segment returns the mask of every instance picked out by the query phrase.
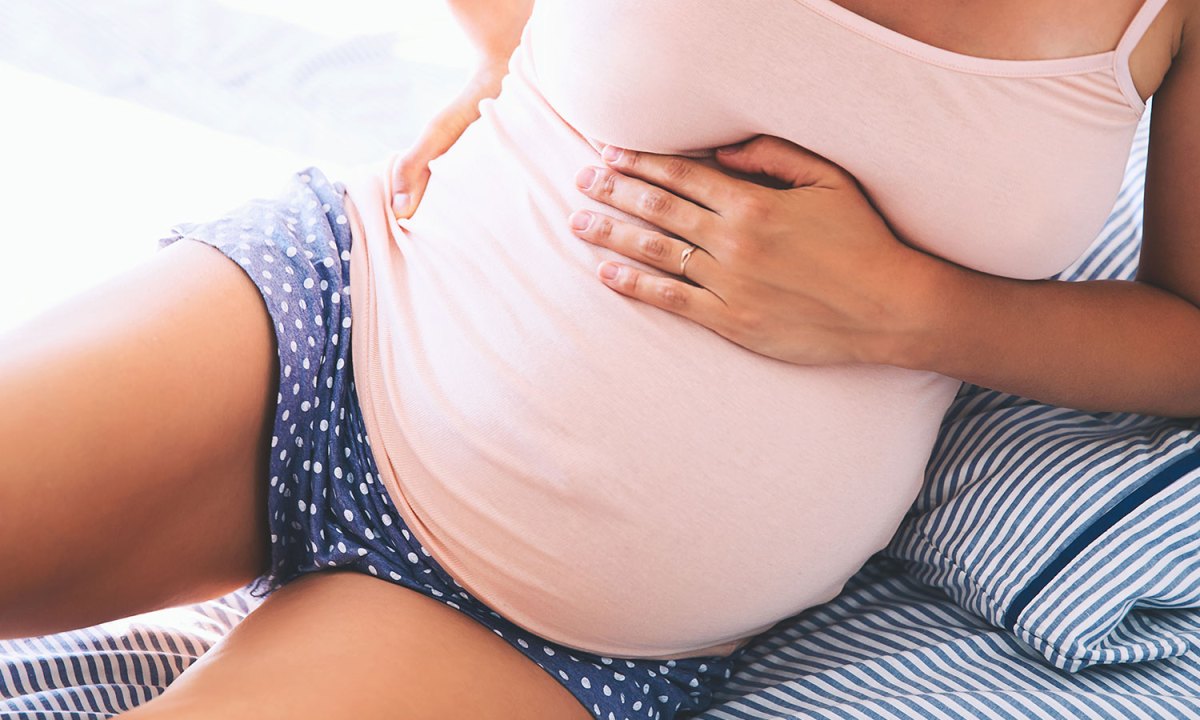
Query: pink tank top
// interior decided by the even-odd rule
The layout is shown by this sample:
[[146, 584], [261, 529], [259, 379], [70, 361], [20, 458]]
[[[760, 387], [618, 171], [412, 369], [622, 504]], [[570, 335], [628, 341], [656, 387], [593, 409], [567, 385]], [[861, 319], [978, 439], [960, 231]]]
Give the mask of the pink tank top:
[[1143, 103], [1129, 75], [1128, 56], [1166, 0], [1148, 0], [1114, 51], [1066, 59], [1011, 61], [964, 56], [904, 37], [826, 0], [538, 0], [498, 99], [481, 103], [482, 116], [447, 154], [432, 163], [429, 188], [414, 218], [397, 223], [390, 212], [389, 171], [349, 179], [352, 222], [353, 366], [371, 446], [390, 499], [417, 538], [462, 586], [510, 620], [547, 639], [607, 656], [673, 658], [730, 652], [778, 621], [833, 597], [867, 558], [887, 544], [918, 490], [939, 424], [960, 383], [942, 375], [879, 365], [800, 367], [755, 354], [696, 324], [617, 294], [595, 279], [596, 265], [613, 258], [659, 272], [574, 237], [566, 219], [577, 208], [620, 214], [581, 195], [572, 182], [580, 167], [598, 162], [598, 144], [699, 157], [760, 133], [785, 137], [842, 165], [858, 179], [904, 241], [984, 273], [1029, 279], [1046, 277], [1068, 266], [1092, 242], [1114, 203]]

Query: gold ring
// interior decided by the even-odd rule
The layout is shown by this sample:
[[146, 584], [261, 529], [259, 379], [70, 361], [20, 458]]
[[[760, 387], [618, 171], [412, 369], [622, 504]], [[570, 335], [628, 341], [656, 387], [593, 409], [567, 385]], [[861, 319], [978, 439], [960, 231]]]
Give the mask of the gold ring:
[[695, 245], [690, 245], [682, 252], [679, 275], [686, 278], [686, 265], [696, 247]]

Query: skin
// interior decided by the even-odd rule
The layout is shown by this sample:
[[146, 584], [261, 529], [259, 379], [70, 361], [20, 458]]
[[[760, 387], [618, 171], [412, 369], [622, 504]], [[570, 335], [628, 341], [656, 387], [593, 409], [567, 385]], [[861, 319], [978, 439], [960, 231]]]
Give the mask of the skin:
[[[693, 320], [756, 352], [796, 364], [871, 362], [931, 371], [1059, 406], [1180, 417], [1200, 416], [1200, 257], [1200, 210], [1192, 197], [1200, 179], [1200, 49], [1197, 39], [1200, 17], [1195, 0], [1171, 0], [1131, 55], [1130, 68], [1143, 99], [1155, 94], [1146, 195], [1145, 233], [1137, 282], [1016, 281], [970, 270], [901, 244], [852, 178], [837, 166], [779, 138], [761, 137], [717, 157], [725, 173], [684, 158], [608, 149], [603, 166], [582, 169], [575, 180], [586, 195], [660, 227], [664, 233], [648, 232], [606, 214], [575, 213], [568, 219], [578, 236], [669, 273], [665, 278], [616, 263], [602, 263], [598, 277], [620, 293]], [[879, 7], [878, 16], [896, 19], [897, 27], [950, 50], [1009, 59], [1029, 59], [1099, 53], [1115, 46], [1141, 2], [1089, 9], [1087, 24], [1058, 21], [1059, 40], [1043, 25], [1023, 36], [1013, 2], [980, 10], [985, 23], [962, 11]], [[699, 247], [689, 259], [686, 283], [679, 276], [682, 253], [691, 243]], [[1059, 8], [1030, 5], [1026, 14], [1061, 15], [1070, 3]], [[747, 173], [775, 181], [765, 186], [743, 179]], [[967, 27], [988, 27], [990, 32], [972, 36]]]
[[[28, 637], [71, 629], [153, 610], [217, 597], [243, 586], [267, 570], [266, 481], [278, 378], [274, 330], [259, 291], [241, 268], [209, 245], [182, 239], [140, 265], [17, 327], [0, 339], [0, 479], [0, 638]], [[327, 571], [292, 583], [272, 595], [158, 698], [121, 716], [133, 718], [379, 718], [411, 720], [454, 717], [582, 720], [590, 715], [556, 680], [490, 631], [447, 605], [369, 575]]]
[[[6, 438], [0, 464], [0, 638], [46, 633], [219, 595], [245, 584], [266, 570], [265, 471], [277, 382], [275, 346], [269, 317], [256, 288], [240, 268], [211, 247], [183, 239], [134, 269], [16, 328], [0, 342], [0, 436]], [[274, 594], [156, 699], [124, 715], [131, 718], [387, 718], [398, 720], [451, 717], [584, 720], [588, 713], [558, 682], [488, 630], [448, 606], [369, 575], [325, 571], [304, 577]], [[1155, 200], [1147, 206], [1148, 277], [1190, 293], [1196, 278], [1172, 269], [1180, 259], [1197, 268], [1197, 242], [1182, 229], [1200, 227], [1200, 216], [1169, 189], [1171, 180], [1196, 182], [1197, 150], [1182, 119], [1161, 121], [1161, 109], [1200, 108], [1181, 80], [1156, 112]], [[766, 144], [762, 162], [782, 159], [781, 175], [816, 168], [834, 210], [869, 226], [874, 222], [856, 206], [848, 177], [838, 178], [816, 159]], [[1179, 39], [1185, 4], [1178, 3], [1141, 57], [1169, 54], [1171, 38]], [[955, 49], [954, 26], [931, 7], [912, 28], [927, 28], [928, 41]], [[1016, 21], [993, 26], [993, 40], [1024, 52], [1023, 27]], [[886, 0], [855, 5], [864, 16], [883, 17]], [[711, 283], [699, 252], [687, 268]], [[887, 237], [870, 235], [861, 247], [886, 247]], [[1054, 26], [1069, 36], [1078, 26], [1064, 18]], [[1097, 38], [1129, 19], [1123, 12]], [[1153, 76], [1152, 63], [1140, 66], [1139, 77]], [[1194, 68], [1179, 76], [1197, 86]], [[619, 249], [623, 236], [613, 231], [610, 242]], [[665, 268], [677, 267], [678, 256], [665, 260]]]
[[480, 117], [479, 103], [484, 99], [497, 97], [501, 90], [501, 83], [508, 70], [509, 58], [516, 47], [533, 8], [533, 0], [448, 0], [451, 10], [478, 53], [475, 69], [464, 88], [426, 127], [421, 135], [393, 165], [393, 186], [396, 192], [392, 202], [393, 212], [400, 218], [409, 218], [420, 203], [430, 177], [429, 162], [447, 151], [458, 139], [469, 125]]

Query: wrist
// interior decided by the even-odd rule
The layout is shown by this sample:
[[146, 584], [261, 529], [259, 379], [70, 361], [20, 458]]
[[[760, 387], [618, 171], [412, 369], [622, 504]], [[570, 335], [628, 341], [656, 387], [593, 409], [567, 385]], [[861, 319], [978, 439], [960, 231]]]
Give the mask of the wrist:
[[892, 282], [894, 289], [883, 331], [872, 349], [873, 356], [869, 362], [925, 371], [936, 371], [947, 333], [949, 310], [958, 307], [963, 300], [960, 295], [962, 267], [907, 247], [904, 258], [895, 277], [902, 278], [901, 282]]

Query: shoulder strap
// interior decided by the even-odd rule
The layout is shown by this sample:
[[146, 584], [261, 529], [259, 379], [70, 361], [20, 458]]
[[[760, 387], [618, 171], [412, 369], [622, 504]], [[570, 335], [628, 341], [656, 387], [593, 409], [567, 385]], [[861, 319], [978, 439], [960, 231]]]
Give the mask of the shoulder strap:
[[1117, 81], [1130, 106], [1140, 114], [1144, 111], [1145, 107], [1133, 81], [1129, 67], [1130, 56], [1154, 20], [1166, 4], [1167, 0], [1145, 0], [1123, 35], [1114, 53], [1114, 70]]
[[1116, 49], [1117, 54], [1126, 58], [1130, 55], [1161, 10], [1162, 10], [1168, 0], [1146, 0], [1135, 16], [1126, 30]]

